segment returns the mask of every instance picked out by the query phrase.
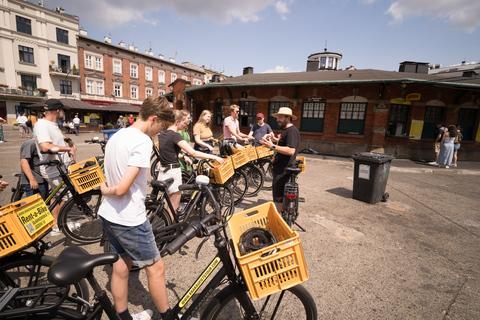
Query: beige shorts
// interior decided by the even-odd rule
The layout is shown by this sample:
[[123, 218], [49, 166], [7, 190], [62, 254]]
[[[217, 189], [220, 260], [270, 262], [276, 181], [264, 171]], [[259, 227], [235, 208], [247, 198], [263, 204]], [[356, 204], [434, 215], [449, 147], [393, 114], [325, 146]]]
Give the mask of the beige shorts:
[[158, 171], [158, 176], [157, 180], [160, 181], [164, 181], [168, 179], [169, 178], [173, 178], [174, 180], [173, 184], [168, 188], [167, 193], [170, 194], [174, 193], [179, 191], [178, 187], [182, 184], [182, 179], [181, 168], [178, 168], [170, 169], [166, 172], [164, 172], [163, 168], [160, 168], [159, 173]]
[[441, 148], [441, 143], [439, 142], [435, 142], [434, 145], [434, 151], [435, 153], [439, 153]]

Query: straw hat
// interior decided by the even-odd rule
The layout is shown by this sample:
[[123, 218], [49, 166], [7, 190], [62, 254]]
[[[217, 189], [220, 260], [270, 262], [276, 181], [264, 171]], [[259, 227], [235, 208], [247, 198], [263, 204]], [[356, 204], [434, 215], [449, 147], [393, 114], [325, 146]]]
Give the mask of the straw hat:
[[293, 116], [292, 110], [288, 107], [281, 107], [277, 113], [272, 114], [273, 117], [277, 118], [279, 114], [280, 115], [288, 116], [292, 117], [292, 120], [296, 120], [297, 118], [294, 114]]

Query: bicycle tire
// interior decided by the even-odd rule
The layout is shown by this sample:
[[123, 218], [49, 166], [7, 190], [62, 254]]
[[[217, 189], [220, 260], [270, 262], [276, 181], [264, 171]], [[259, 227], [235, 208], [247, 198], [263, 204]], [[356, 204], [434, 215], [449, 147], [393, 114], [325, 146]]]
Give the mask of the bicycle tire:
[[248, 180], [248, 187], [247, 191], [245, 195], [247, 197], [252, 197], [257, 195], [263, 187], [265, 178], [263, 171], [259, 167], [254, 165], [250, 163], [248, 163], [242, 167], [242, 170], [246, 173]]
[[11, 197], [11, 203], [16, 202], [22, 199], [22, 198], [24, 194], [24, 190], [22, 185], [21, 184], [17, 184], [17, 187], [13, 193]]
[[248, 179], [246, 175], [243, 171], [239, 170], [234, 173], [232, 177], [227, 180], [226, 185], [233, 191], [234, 195], [234, 205], [238, 205], [244, 198], [248, 188]]
[[269, 158], [260, 158], [262, 159], [258, 159], [258, 164], [259, 166], [262, 170], [264, 174], [264, 181], [263, 190], [272, 190], [273, 176], [273, 161]]
[[[51, 283], [47, 280], [47, 273], [49, 268], [54, 261], [56, 257], [48, 256], [41, 256], [37, 264], [35, 260], [35, 255], [29, 254], [30, 255], [19, 256], [13, 256], [6, 259], [2, 259], [2, 263], [0, 267], [0, 291], [15, 288], [23, 288], [29, 286], [29, 280], [35, 270], [34, 266], [40, 265], [39, 276], [38, 282], [35, 284], [39, 286]], [[78, 282], [70, 286], [69, 296], [71, 297], [75, 294], [86, 301], [89, 301], [89, 289], [86, 280], [83, 279]], [[83, 306], [73, 302], [66, 300], [61, 305], [62, 308], [69, 308], [76, 309], [80, 311]], [[49, 302], [47, 297], [41, 304], [45, 304]]]
[[[271, 295], [265, 298], [252, 302], [256, 309], [260, 314], [258, 319], [294, 319], [317, 320], [317, 308], [312, 296], [303, 286], [299, 285]], [[243, 310], [239, 302], [236, 300], [232, 285], [229, 285], [221, 291], [214, 297], [206, 308], [201, 318], [206, 320], [225, 319], [233, 320], [240, 319], [245, 319]], [[275, 309], [275, 304], [283, 293], [283, 296], [275, 317], [272, 317], [272, 310], [269, 308]]]
[[[88, 206], [92, 212], [93, 215], [85, 214], [84, 210], [80, 209], [74, 198], [70, 198], [61, 208], [58, 218], [58, 225], [67, 238], [82, 244], [90, 244], [95, 243], [101, 240], [103, 232], [103, 227], [98, 215], [98, 210], [102, 201], [102, 195], [100, 190], [92, 190], [79, 195]], [[68, 226], [73, 223], [73, 225]]]
[[150, 169], [150, 173], [153, 179], [156, 180], [157, 180], [158, 176], [158, 171], [156, 171], [156, 168], [159, 163], [160, 163], [160, 159], [158, 158], [156, 158], [152, 163]]
[[[228, 186], [222, 185], [211, 185], [213, 195], [215, 196], [216, 200], [220, 207], [221, 213], [223, 218], [226, 218], [233, 214], [234, 210], [234, 197], [233, 192]], [[201, 210], [201, 219], [210, 214], [214, 212], [214, 207], [212, 202], [209, 197], [204, 197], [202, 201]]]

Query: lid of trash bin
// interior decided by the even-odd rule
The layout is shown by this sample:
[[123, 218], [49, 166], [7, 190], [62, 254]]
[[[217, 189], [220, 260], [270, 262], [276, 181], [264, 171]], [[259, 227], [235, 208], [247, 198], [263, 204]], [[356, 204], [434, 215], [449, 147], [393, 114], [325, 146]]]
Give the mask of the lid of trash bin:
[[381, 153], [371, 152], [361, 152], [353, 155], [352, 156], [353, 159], [360, 160], [368, 161], [378, 163], [382, 163], [393, 160], [394, 156]]
[[109, 134], [110, 133], [114, 133], [120, 130], [121, 129], [108, 129], [104, 130], [101, 130], [100, 132]]

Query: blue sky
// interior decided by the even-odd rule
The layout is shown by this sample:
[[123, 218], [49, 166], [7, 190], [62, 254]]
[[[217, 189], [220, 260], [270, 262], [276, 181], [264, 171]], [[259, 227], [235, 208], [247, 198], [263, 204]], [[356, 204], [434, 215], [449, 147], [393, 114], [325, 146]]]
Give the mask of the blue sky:
[[105, 36], [111, 35], [113, 45], [123, 40], [126, 44], [134, 44], [141, 53], [151, 48], [156, 56], [161, 52], [166, 58], [175, 57], [177, 63], [187, 61], [234, 76], [241, 75], [244, 67], [253, 66], [255, 73], [305, 71], [307, 58], [310, 54], [323, 51], [327, 40], [327, 50], [343, 54], [339, 67], [343, 69], [352, 65], [359, 69], [373, 69], [397, 71], [401, 61], [417, 61], [446, 66], [467, 62], [480, 61], [480, 0], [398, 0], [394, 1], [372, 0], [336, 0], [326, 1], [304, 0], [164, 0], [94, 0], [72, 1], [44, 0], [44, 6], [51, 9], [62, 5], [68, 13], [79, 16], [80, 26], [87, 30], [89, 37], [100, 40]]

